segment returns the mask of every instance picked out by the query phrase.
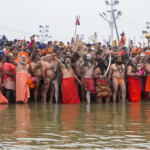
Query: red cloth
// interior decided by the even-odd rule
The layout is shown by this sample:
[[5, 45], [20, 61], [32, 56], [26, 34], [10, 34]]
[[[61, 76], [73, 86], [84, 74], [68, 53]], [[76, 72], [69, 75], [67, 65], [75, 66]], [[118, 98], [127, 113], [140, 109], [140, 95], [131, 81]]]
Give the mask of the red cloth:
[[96, 84], [94, 79], [92, 78], [85, 78], [85, 83], [86, 81], [85, 85], [86, 83], [86, 91], [91, 91], [93, 94], [96, 93]]
[[146, 83], [145, 88], [145, 92], [150, 92], [150, 76], [146, 76]]
[[11, 81], [15, 81], [15, 79], [9, 76], [5, 73], [5, 70], [8, 70], [11, 74], [16, 75], [16, 68], [13, 64], [5, 62], [3, 66], [3, 69], [4, 81], [8, 79], [6, 78], [11, 78]]
[[80, 22], [78, 18], [75, 23], [75, 25], [80, 25]]
[[130, 102], [140, 102], [141, 100], [141, 91], [139, 79], [129, 76], [127, 78], [127, 84], [129, 93], [128, 91], [128, 97]]
[[28, 48], [30, 48], [32, 46], [34, 41], [33, 40], [29, 43]]
[[62, 103], [65, 104], [75, 104], [80, 103], [80, 99], [79, 98], [78, 93], [75, 82], [75, 78], [74, 77], [70, 77], [68, 78], [63, 78], [62, 81]]
[[126, 40], [125, 36], [122, 36], [121, 41], [119, 43], [120, 47], [121, 46], [125, 45]]
[[[121, 52], [121, 56], [125, 54], [124, 50], [123, 52], [122, 50]], [[118, 57], [120, 52], [117, 52], [117, 55]]]

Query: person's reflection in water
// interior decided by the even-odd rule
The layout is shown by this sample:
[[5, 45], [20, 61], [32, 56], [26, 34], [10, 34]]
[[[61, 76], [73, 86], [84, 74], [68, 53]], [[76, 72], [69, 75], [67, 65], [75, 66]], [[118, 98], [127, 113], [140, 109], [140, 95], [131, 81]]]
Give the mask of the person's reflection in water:
[[14, 135], [18, 138], [23, 138], [27, 137], [27, 135], [31, 132], [29, 131], [31, 127], [30, 122], [30, 109], [28, 105], [29, 104], [17, 104], [16, 107], [16, 132], [15, 130]]
[[91, 112], [91, 105], [89, 104], [86, 105], [86, 110], [85, 123], [85, 128], [88, 133], [94, 132], [93, 131], [95, 128], [94, 117], [92, 113]]
[[141, 126], [141, 103], [139, 102], [136, 103], [129, 103], [129, 108], [128, 112], [130, 113], [128, 113], [130, 125], [127, 127], [129, 127], [128, 131], [134, 131], [129, 134], [135, 135], [139, 135], [140, 130]]
[[64, 131], [65, 130], [70, 131], [74, 131], [76, 128], [77, 123], [77, 119], [79, 115], [79, 111], [80, 105], [78, 104], [71, 104], [69, 105], [62, 105], [62, 112], [61, 119]]

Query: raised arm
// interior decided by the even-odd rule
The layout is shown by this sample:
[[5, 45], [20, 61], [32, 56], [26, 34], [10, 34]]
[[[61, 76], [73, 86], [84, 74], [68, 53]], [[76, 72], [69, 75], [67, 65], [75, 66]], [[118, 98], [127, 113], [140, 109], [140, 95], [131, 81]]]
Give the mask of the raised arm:
[[33, 50], [31, 54], [30, 59], [31, 59], [33, 54], [36, 52], [37, 48], [36, 43], [34, 37], [33, 39]]
[[138, 61], [140, 59], [141, 51], [141, 49], [139, 52], [135, 57], [136, 60]]
[[18, 62], [14, 60], [17, 58], [14, 56], [12, 56], [12, 62], [16, 67], [18, 64]]
[[51, 52], [53, 52], [55, 45], [59, 42], [55, 40], [53, 46], [52, 44]]
[[65, 68], [65, 65], [59, 60], [55, 57], [54, 57], [56, 61], [57, 61], [61, 68]]

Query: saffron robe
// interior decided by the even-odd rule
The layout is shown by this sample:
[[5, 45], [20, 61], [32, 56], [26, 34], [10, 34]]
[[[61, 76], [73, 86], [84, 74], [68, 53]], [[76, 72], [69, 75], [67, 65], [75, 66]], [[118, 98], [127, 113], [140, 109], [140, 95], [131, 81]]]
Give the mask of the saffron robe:
[[135, 77], [128, 76], [127, 79], [128, 93], [128, 97], [130, 102], [140, 102], [141, 100], [141, 92], [140, 83], [138, 78], [133, 78]]
[[75, 104], [80, 103], [80, 100], [78, 94], [77, 88], [75, 83], [75, 79], [74, 77], [70, 77], [68, 78], [63, 78], [62, 81], [62, 103], [65, 104]]
[[27, 73], [17, 73], [16, 76], [16, 102], [21, 101], [24, 103], [27, 103], [28, 102], [28, 98], [30, 98], [30, 94], [28, 82], [27, 82], [30, 77], [31, 76]]

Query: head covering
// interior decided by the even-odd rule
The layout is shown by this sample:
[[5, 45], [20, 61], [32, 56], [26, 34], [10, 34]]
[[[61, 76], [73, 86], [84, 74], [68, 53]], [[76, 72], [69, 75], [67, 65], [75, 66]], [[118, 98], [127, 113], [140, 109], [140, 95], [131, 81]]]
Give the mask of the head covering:
[[43, 43], [39, 45], [38, 48], [41, 49], [45, 49], [46, 48], [46, 44]]
[[29, 57], [28, 53], [24, 52], [22, 52], [17, 56], [22, 57], [20, 56], [25, 55], [27, 57]]
[[45, 52], [47, 51], [45, 49], [41, 51], [42, 56], [44, 53]]

